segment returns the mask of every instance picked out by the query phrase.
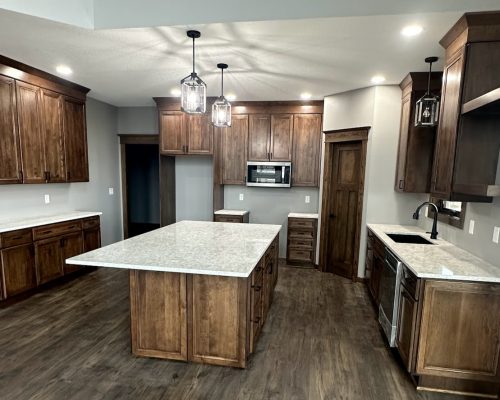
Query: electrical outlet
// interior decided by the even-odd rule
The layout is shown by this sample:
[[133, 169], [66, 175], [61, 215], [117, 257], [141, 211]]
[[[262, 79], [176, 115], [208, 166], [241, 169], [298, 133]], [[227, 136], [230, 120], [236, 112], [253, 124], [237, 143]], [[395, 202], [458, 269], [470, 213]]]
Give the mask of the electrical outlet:
[[500, 227], [494, 227], [493, 236], [492, 241], [497, 244], [499, 243], [500, 231]]
[[469, 234], [473, 235], [474, 234], [475, 222], [474, 220], [470, 220], [469, 227], [469, 231], [468, 229]]
[[241, 193], [239, 195], [239, 200], [242, 201], [244, 200], [244, 195], [245, 194]]
[[45, 194], [44, 197], [45, 204], [49, 204], [50, 202], [50, 196], [49, 194]]
[[110, 196], [113, 195], [114, 195], [114, 188], [112, 187], [111, 186], [108, 190]]
[[311, 196], [307, 195], [305, 197], [305, 203], [310, 203], [310, 197]]

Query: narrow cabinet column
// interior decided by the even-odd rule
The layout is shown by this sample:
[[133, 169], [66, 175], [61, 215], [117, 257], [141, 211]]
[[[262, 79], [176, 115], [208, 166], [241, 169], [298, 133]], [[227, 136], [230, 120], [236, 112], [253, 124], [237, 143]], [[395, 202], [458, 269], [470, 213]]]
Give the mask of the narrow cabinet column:
[[293, 146], [292, 169], [292, 186], [311, 186], [315, 187], [319, 185], [319, 164], [321, 148], [322, 118], [322, 114], [294, 114], [293, 131]]
[[8, 78], [0, 75], [0, 184], [17, 183], [22, 183], [21, 160], [21, 156], [19, 144], [19, 137], [17, 123], [16, 98], [15, 83], [14, 79]]
[[247, 142], [248, 137], [249, 121], [248, 115], [233, 115], [232, 120], [232, 126], [228, 128], [217, 128], [222, 130], [222, 184], [239, 184], [244, 185], [246, 180]]
[[87, 146], [86, 121], [85, 102], [65, 96], [64, 95], [63, 108], [64, 112], [63, 115], [65, 148], [66, 166], [66, 180], [69, 182], [84, 182], [89, 181]]
[[259, 114], [249, 115], [248, 148], [248, 161], [269, 161], [270, 157], [270, 121], [271, 119], [269, 115]]
[[271, 130], [270, 153], [270, 157], [271, 161], [290, 161], [292, 157], [292, 147], [293, 125], [293, 115], [289, 114], [276, 114], [271, 116]]
[[44, 150], [45, 146], [41, 124], [41, 113], [40, 88], [36, 86], [22, 82], [17, 81], [16, 84], [18, 117], [20, 138], [22, 157], [23, 183], [43, 183], [46, 181], [45, 176], [45, 163]]

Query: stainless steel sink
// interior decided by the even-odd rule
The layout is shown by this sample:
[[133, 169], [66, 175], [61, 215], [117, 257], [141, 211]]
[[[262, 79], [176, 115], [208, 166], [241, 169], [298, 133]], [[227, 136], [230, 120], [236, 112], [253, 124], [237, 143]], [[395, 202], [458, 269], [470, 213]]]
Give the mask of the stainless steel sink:
[[433, 243], [425, 238], [417, 234], [390, 234], [390, 233], [386, 235], [388, 236], [394, 241], [398, 243], [422, 244], [428, 244], [432, 245]]

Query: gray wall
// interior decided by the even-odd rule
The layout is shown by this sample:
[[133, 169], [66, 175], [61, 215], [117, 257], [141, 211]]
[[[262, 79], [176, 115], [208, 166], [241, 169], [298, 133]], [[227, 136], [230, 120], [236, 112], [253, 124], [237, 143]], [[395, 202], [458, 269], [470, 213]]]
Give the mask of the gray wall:
[[[224, 209], [246, 210], [250, 211], [250, 223], [277, 224], [282, 225], [280, 236], [280, 257], [286, 257], [287, 225], [287, 217], [289, 212], [298, 212], [317, 213], [318, 209], [318, 196], [319, 192], [317, 188], [266, 188], [226, 185], [224, 189], [225, 204]], [[305, 200], [306, 195], [310, 195], [310, 203], [306, 205]], [[243, 201], [239, 200], [239, 193], [243, 193], [244, 197]]]
[[[89, 164], [90, 182], [86, 183], [18, 185], [0, 185], [0, 218], [4, 219], [25, 216], [45, 215], [74, 210], [97, 211], [102, 211], [101, 224], [103, 245], [115, 242], [122, 238], [121, 208], [119, 158], [119, 147], [116, 135], [117, 108], [90, 98], [87, 102], [87, 125]], [[44, 204], [44, 194], [49, 194], [51, 198], [51, 204]], [[107, 191], [109, 187], [114, 187], [114, 195], [110, 196]]]
[[120, 134], [158, 134], [158, 112], [156, 107], [119, 107], [117, 115], [117, 132]]

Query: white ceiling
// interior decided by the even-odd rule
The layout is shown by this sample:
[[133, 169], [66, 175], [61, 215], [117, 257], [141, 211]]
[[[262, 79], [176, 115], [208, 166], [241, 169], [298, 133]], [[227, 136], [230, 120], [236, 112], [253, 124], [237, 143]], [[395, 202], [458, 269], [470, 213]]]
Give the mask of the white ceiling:
[[[197, 72], [207, 82], [209, 95], [219, 95], [219, 72], [215, 65], [221, 61], [230, 64], [225, 79], [226, 93], [236, 93], [238, 100], [297, 100], [301, 92], [308, 91], [318, 100], [327, 95], [370, 85], [370, 78], [377, 73], [386, 76], [388, 84], [398, 84], [408, 71], [427, 70], [423, 59], [428, 55], [444, 55], [438, 41], [461, 15], [463, 11], [360, 17], [346, 17], [253, 22], [217, 23], [196, 26], [203, 34], [197, 42]], [[152, 105], [153, 96], [169, 96], [170, 92], [191, 69], [191, 44], [185, 33], [187, 26], [101, 30], [86, 29], [0, 9], [0, 54], [7, 56], [52, 73], [58, 64], [68, 64], [75, 72], [69, 79], [92, 89], [90, 96], [117, 106], [139, 106]], [[425, 30], [419, 37], [407, 38], [400, 36], [401, 27], [411, 23], [420, 23]]]

